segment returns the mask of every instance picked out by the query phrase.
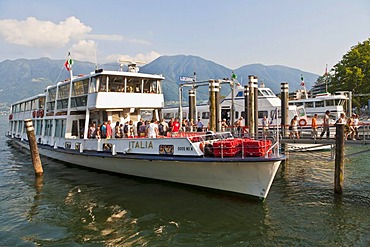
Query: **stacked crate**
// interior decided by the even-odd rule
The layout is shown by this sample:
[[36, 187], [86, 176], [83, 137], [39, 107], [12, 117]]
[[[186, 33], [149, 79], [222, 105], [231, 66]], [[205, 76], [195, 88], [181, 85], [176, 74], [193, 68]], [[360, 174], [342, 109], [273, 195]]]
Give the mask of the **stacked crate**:
[[213, 148], [214, 156], [217, 157], [231, 157], [235, 156], [241, 152], [241, 139], [224, 139], [226, 140], [221, 140], [213, 143]]
[[[265, 156], [270, 148], [271, 148], [272, 143], [271, 140], [261, 140], [247, 139], [243, 139], [242, 144], [243, 153], [245, 157], [249, 156], [253, 156], [258, 157]], [[271, 153], [271, 150], [270, 149], [269, 154]]]

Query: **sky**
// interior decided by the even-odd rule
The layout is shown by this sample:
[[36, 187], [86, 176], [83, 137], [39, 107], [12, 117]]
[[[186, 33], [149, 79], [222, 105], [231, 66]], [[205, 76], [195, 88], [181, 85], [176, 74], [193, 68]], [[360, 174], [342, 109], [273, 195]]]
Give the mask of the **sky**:
[[145, 0], [137, 1], [115, 0], [65, 0], [61, 1], [45, 0], [0, 0], [0, 62], [22, 58], [33, 59], [48, 57], [52, 59], [66, 59], [69, 51], [74, 60], [88, 61], [100, 64], [122, 60], [149, 62], [162, 55], [195, 55], [222, 65], [230, 69], [236, 69], [245, 65], [258, 63], [266, 65], [282, 65], [321, 75], [325, 72], [326, 64], [329, 70], [354, 46], [370, 38], [370, 0], [230, 0], [226, 1], [214, 0], [189, 0], [185, 1], [167, 0]]

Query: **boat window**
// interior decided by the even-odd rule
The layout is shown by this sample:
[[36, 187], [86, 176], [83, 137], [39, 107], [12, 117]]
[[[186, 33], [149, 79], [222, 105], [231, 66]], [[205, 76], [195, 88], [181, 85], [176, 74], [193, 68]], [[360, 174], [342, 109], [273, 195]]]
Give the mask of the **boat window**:
[[324, 102], [322, 101], [319, 101], [315, 102], [315, 107], [324, 107]]
[[[278, 110], [276, 108], [275, 110], [271, 110], [270, 113], [270, 118], [273, 119], [281, 118], [281, 111], [276, 111]], [[278, 117], [276, 116], [277, 112], [279, 113], [279, 116]]]
[[62, 137], [62, 130], [61, 132], [62, 128], [62, 121], [61, 119], [57, 119], [55, 122], [56, 125], [55, 130], [54, 136], [57, 137]]
[[209, 119], [209, 112], [202, 112], [202, 119]]
[[57, 109], [63, 109], [68, 108], [68, 99], [61, 99], [63, 100], [58, 100], [57, 103]]
[[52, 123], [51, 121], [53, 120], [46, 120], [45, 123], [45, 136], [51, 136]]
[[97, 79], [96, 77], [92, 77], [90, 83], [89, 93], [93, 93], [97, 92]]
[[41, 135], [42, 134], [43, 122], [42, 120], [37, 120], [36, 133], [36, 135]]
[[102, 75], [101, 75], [97, 77], [97, 79], [99, 86], [99, 92], [106, 92], [107, 90], [108, 76]]
[[266, 89], [267, 94], [271, 96], [275, 96], [275, 95], [270, 89]]
[[306, 108], [313, 108], [314, 103], [312, 102], [306, 102], [305, 105]]
[[25, 111], [27, 111], [31, 110], [31, 101], [27, 101], [26, 103], [25, 101]]
[[75, 97], [71, 98], [71, 107], [75, 107], [86, 106], [87, 100], [87, 96], [85, 95], [83, 96]]
[[336, 107], [337, 106], [344, 105], [345, 101], [341, 99], [336, 99], [335, 102]]
[[72, 96], [76, 96], [83, 95], [88, 93], [88, 79], [84, 79], [86, 80], [77, 81], [73, 82], [72, 95]]
[[304, 105], [303, 102], [296, 102], [295, 105], [298, 106], [303, 106]]
[[243, 117], [244, 119], [245, 115], [245, 111], [242, 111], [241, 113], [241, 117]]
[[142, 92], [141, 89], [141, 80], [140, 78], [132, 77], [130, 78], [128, 78], [127, 81], [126, 92], [133, 92], [138, 93]]
[[69, 97], [69, 93], [70, 85], [68, 84], [64, 84], [66, 85], [59, 86], [58, 93], [58, 100], [61, 99], [65, 99]]
[[243, 97], [244, 96], [244, 92], [243, 91], [239, 91], [236, 96], [237, 97]]
[[325, 102], [326, 106], [334, 106], [334, 102], [335, 104], [334, 100], [326, 100]]
[[38, 108], [40, 109], [44, 109], [45, 101], [45, 97], [40, 97], [38, 103], [39, 103]]
[[125, 78], [122, 76], [111, 76], [109, 79], [109, 92], [123, 92], [124, 90], [124, 84]]
[[263, 95], [259, 89], [258, 92], [258, 96], [263, 96]]
[[77, 120], [73, 120], [72, 125], [72, 130], [71, 135], [74, 136], [78, 136], [78, 131]]
[[172, 112], [166, 112], [168, 113], [164, 113], [163, 118], [165, 119], [169, 119], [174, 118], [174, 113]]
[[239, 112], [237, 111], [235, 111], [235, 119], [238, 119], [239, 117]]
[[263, 118], [264, 116], [268, 117], [268, 111], [258, 111], [258, 118]]
[[157, 87], [158, 88], [157, 80], [146, 78], [144, 78], [143, 80], [144, 84], [143, 82], [144, 88], [144, 93], [158, 93]]
[[297, 108], [298, 116], [300, 117], [304, 117], [306, 115], [305, 110], [304, 108]]
[[55, 101], [56, 95], [56, 88], [51, 88], [53, 89], [49, 89], [48, 92], [48, 102]]

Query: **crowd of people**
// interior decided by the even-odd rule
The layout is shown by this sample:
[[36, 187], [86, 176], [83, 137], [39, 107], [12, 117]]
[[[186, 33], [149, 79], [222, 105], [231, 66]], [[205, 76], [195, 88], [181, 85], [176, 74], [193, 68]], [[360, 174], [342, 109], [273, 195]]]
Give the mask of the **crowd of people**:
[[[346, 118], [345, 114], [341, 112], [340, 118], [335, 123], [345, 124], [345, 132], [344, 132], [346, 140], [354, 140], [359, 139], [358, 133], [359, 123], [359, 115], [354, 113], [348, 118]], [[330, 137], [330, 112], [328, 109], [323, 117], [321, 127], [323, 128], [319, 136], [318, 131], [319, 126], [317, 122], [318, 114], [314, 114], [314, 115], [311, 121], [311, 138], [316, 140], [317, 139], [322, 139], [325, 135], [328, 140]], [[293, 138], [298, 139], [300, 138], [300, 134], [298, 130], [298, 116], [294, 116], [291, 120], [289, 128], [290, 132], [289, 138]]]
[[166, 136], [175, 134], [179, 132], [185, 132], [194, 131], [201, 132], [205, 131], [205, 127], [203, 123], [199, 117], [197, 123], [184, 119], [180, 125], [179, 120], [173, 117], [171, 120], [167, 122], [163, 119], [159, 120], [152, 119], [151, 121], [142, 119], [135, 124], [132, 120], [128, 121], [123, 124], [118, 121], [113, 125], [110, 120], [102, 122], [104, 123], [96, 126], [95, 122], [91, 124], [88, 131], [88, 139], [99, 139], [122, 138], [145, 137], [150, 138], [156, 138], [159, 136]]
[[[97, 126], [95, 123], [91, 124], [88, 131], [88, 138], [92, 139], [121, 138], [131, 138], [136, 136], [141, 137], [155, 138], [159, 136], [171, 136], [179, 132], [203, 132], [207, 130], [207, 125], [206, 127], [199, 117], [195, 123], [193, 120], [182, 119], [181, 125], [177, 118], [173, 118], [167, 122], [163, 119], [159, 120], [141, 120], [134, 124], [132, 120], [128, 121], [123, 124], [117, 121], [114, 126], [109, 120]], [[340, 117], [336, 122], [345, 124], [345, 139], [349, 139], [353, 140], [358, 139], [359, 116], [353, 112], [352, 117], [346, 118], [343, 112]], [[321, 125], [322, 129], [320, 136], [318, 133], [319, 126], [317, 122], [318, 114], [315, 113], [311, 121], [311, 137], [314, 139], [322, 139], [325, 135], [328, 140], [330, 136], [330, 111], [326, 111]], [[300, 139], [298, 116], [294, 116], [290, 122], [289, 130], [290, 132], [289, 137], [291, 138]], [[266, 116], [264, 116], [261, 122], [262, 126], [263, 135], [267, 136], [269, 132], [269, 122]], [[237, 133], [241, 132], [243, 117], [238, 118], [232, 127], [236, 128]], [[223, 119], [221, 123], [221, 131], [227, 131], [230, 127], [226, 119]]]

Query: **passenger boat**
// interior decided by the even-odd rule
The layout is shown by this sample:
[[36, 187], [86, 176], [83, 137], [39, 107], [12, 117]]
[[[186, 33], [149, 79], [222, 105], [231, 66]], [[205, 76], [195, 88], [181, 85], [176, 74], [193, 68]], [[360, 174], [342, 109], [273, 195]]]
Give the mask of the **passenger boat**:
[[348, 107], [350, 100], [348, 96], [348, 92], [337, 92], [333, 94], [327, 92], [325, 93], [319, 93], [312, 97], [307, 97], [297, 98], [289, 101], [289, 105], [293, 105], [298, 107], [302, 105], [305, 109], [308, 118], [313, 118], [314, 114], [318, 114], [318, 122], [322, 122], [322, 117], [324, 116], [326, 111], [328, 110], [330, 111], [331, 123], [335, 123], [335, 120], [339, 119], [341, 113], [345, 113], [349, 110]]
[[28, 148], [27, 136], [24, 125], [24, 119], [32, 119], [39, 151], [41, 155], [80, 166], [117, 173], [141, 177], [168, 181], [258, 197], [266, 198], [280, 164], [285, 157], [279, 154], [279, 143], [266, 140], [255, 140], [247, 138], [234, 138], [228, 133], [180, 133], [152, 138], [138, 136], [136, 125], [131, 127], [133, 131], [129, 138], [115, 138], [113, 133], [113, 138], [90, 138], [89, 128], [93, 123], [97, 126], [106, 121], [124, 123], [131, 120], [135, 125], [143, 116], [159, 119], [164, 103], [164, 98], [161, 87], [162, 75], [139, 73], [135, 63], [129, 65], [129, 71], [110, 71], [98, 69], [87, 75], [72, 76], [71, 71], [71, 78], [46, 88], [44, 93], [14, 103], [11, 107], [7, 135], [12, 143]]

